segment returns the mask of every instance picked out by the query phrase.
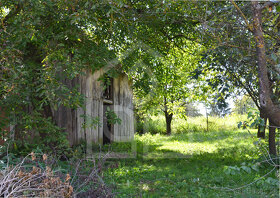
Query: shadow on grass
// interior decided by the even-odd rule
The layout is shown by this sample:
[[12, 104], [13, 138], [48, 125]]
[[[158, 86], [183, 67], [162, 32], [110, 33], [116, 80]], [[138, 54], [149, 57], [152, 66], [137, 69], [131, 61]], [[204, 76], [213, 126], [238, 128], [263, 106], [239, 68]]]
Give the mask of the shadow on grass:
[[[249, 162], [258, 157], [255, 149], [249, 146], [252, 141], [243, 140], [251, 135], [246, 132], [238, 131], [240, 132], [215, 132], [206, 134], [204, 133], [194, 133], [191, 142], [187, 134], [177, 134], [169, 137], [163, 136], [149, 136], [140, 140], [136, 139], [137, 157], [133, 159], [114, 159], [113, 161], [119, 164], [116, 168], [108, 169], [105, 178], [112, 185], [117, 193], [117, 197], [227, 197], [263, 197], [277, 197], [278, 188], [267, 185], [266, 189], [257, 185], [253, 185], [240, 191], [231, 192], [209, 188], [212, 187], [229, 187], [234, 188], [252, 182], [261, 175], [265, 174], [266, 168], [260, 172], [242, 173], [234, 175], [227, 175], [224, 171], [225, 166], [239, 166], [244, 162]], [[208, 152], [207, 148], [199, 153], [189, 154], [174, 150], [171, 143], [177, 141], [179, 146], [183, 144], [193, 143], [220, 144], [214, 152]], [[167, 148], [163, 147], [170, 143], [171, 147]], [[270, 177], [274, 177], [276, 173], [271, 173]], [[157, 139], [150, 142], [151, 138]]]
[[[115, 170], [111, 169], [111, 182], [113, 179], [115, 186], [115, 190], [119, 192], [119, 197], [224, 197], [226, 196], [243, 197], [243, 191], [231, 192], [210, 188], [215, 187], [221, 188], [226, 187], [235, 188], [251, 182], [261, 173], [252, 173], [250, 174], [244, 173], [237, 175], [226, 175], [224, 171], [224, 167], [238, 165], [247, 160], [244, 156], [237, 156], [231, 155], [235, 149], [220, 150], [216, 153], [204, 153], [192, 155], [191, 157], [185, 156], [182, 157], [182, 153], [175, 152], [167, 149], [162, 151], [174, 156], [162, 158], [162, 156], [150, 158], [145, 157], [136, 159], [124, 160], [120, 162], [119, 168]], [[245, 189], [254, 197], [266, 197], [268, 193], [272, 192], [277, 193], [277, 189], [273, 188], [269, 189], [266, 191], [258, 186], [254, 185]], [[178, 155], [181, 157], [173, 157]]]

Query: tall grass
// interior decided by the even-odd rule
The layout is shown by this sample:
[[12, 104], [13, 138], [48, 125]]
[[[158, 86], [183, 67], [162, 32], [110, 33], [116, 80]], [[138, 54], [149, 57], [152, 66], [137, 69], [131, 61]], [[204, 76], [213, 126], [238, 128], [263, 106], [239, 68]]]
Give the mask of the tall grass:
[[[172, 133], [178, 133], [197, 132], [201, 132], [227, 130], [234, 130], [238, 128], [238, 122], [247, 120], [246, 115], [233, 114], [222, 118], [220, 117], [208, 117], [208, 123], [207, 118], [202, 116], [198, 117], [188, 117], [185, 119], [177, 117], [174, 117], [172, 123]], [[137, 123], [137, 132], [142, 131], [145, 133], [149, 133], [154, 134], [158, 133], [162, 134], [166, 133], [166, 128], [165, 119], [163, 115], [156, 116], [151, 116], [143, 121], [141, 124]]]

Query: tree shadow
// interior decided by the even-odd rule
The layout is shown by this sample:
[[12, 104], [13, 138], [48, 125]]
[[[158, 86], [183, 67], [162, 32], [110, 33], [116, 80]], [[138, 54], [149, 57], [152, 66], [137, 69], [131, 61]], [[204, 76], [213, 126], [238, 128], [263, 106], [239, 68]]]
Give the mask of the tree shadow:
[[[209, 196], [205, 197], [216, 197], [217, 193], [223, 195], [233, 196], [233, 192], [220, 192], [222, 191], [209, 188], [206, 186], [227, 187], [238, 187], [249, 182], [253, 181], [254, 177], [253, 173], [244, 180], [242, 175], [237, 175], [233, 176], [225, 174], [224, 169], [225, 166], [238, 166], [245, 161], [249, 161], [251, 160], [244, 155], [240, 155], [240, 153], [247, 149], [245, 146], [238, 149], [233, 147], [221, 149], [214, 153], [207, 153], [207, 152], [191, 155], [187, 155], [168, 149], [164, 149], [159, 152], [143, 153], [142, 158], [124, 160], [121, 169], [125, 172], [118, 178], [122, 181], [130, 181], [132, 186], [128, 187], [126, 182], [122, 186], [126, 192], [133, 191], [137, 196], [144, 195], [148, 197], [180, 197], [184, 196], [189, 197], [199, 197], [197, 192], [201, 191]], [[151, 150], [155, 150], [162, 145], [160, 144], [156, 145], [153, 145]]]

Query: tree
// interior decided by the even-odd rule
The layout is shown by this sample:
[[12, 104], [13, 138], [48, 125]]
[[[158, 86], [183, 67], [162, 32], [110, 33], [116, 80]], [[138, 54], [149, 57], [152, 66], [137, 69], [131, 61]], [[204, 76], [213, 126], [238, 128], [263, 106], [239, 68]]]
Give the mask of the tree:
[[[207, 46], [211, 46], [212, 49], [207, 51], [207, 55], [205, 61], [209, 64], [204, 64], [204, 71], [208, 73], [209, 69], [218, 73], [224, 72], [227, 81], [231, 81], [235, 87], [239, 86], [246, 90], [260, 111], [260, 116], [266, 120], [266, 117], [270, 118], [274, 126], [278, 126], [280, 118], [279, 115], [279, 78], [280, 74], [277, 65], [279, 61], [277, 54], [279, 53], [279, 37], [277, 33], [279, 30], [279, 15], [275, 12], [269, 12], [268, 5], [272, 6], [273, 2], [265, 3], [256, 3], [252, 4], [247, 2], [238, 2], [238, 6], [233, 0], [232, 4], [222, 3], [218, 6], [211, 7], [209, 12], [212, 16], [211, 20], [202, 20], [202, 35], [203, 41]], [[275, 136], [270, 134], [270, 152], [275, 154]], [[273, 9], [279, 10], [279, 5]], [[222, 9], [228, 12], [219, 12]], [[266, 47], [270, 51], [265, 51]], [[262, 100], [266, 101], [264, 105]], [[257, 10], [253, 7], [258, 7]], [[251, 11], [251, 6], [253, 10]], [[206, 41], [211, 40], [211, 42]]]
[[[260, 105], [263, 110], [265, 114], [269, 119], [269, 125], [270, 123], [269, 132], [269, 147], [270, 153], [275, 155], [277, 154], [275, 142], [275, 126], [280, 127], [280, 108], [271, 97], [271, 82], [268, 76], [268, 68], [267, 63], [265, 43], [264, 34], [262, 26], [262, 12], [266, 7], [262, 5], [258, 2], [252, 1], [253, 22], [253, 26], [250, 28], [255, 38], [257, 55], [257, 59], [259, 79], [259, 85], [260, 89], [259, 94]], [[280, 28], [276, 28], [279, 30]]]
[[199, 54], [196, 55], [188, 53], [194, 50], [194, 48], [199, 48], [199, 46], [189, 43], [187, 50], [188, 51], [184, 53], [177, 49], [176, 48], [169, 52], [169, 54], [165, 56], [152, 59], [149, 65], [141, 65], [141, 67], [136, 67], [142, 70], [143, 68], [149, 71], [147, 76], [143, 75], [144, 79], [138, 77], [139, 71], [135, 71], [132, 75], [134, 80], [135, 87], [134, 85], [135, 94], [140, 104], [141, 108], [148, 109], [158, 109], [163, 112], [165, 117], [166, 123], [166, 131], [167, 135], [171, 135], [171, 125], [172, 119], [174, 114], [185, 114], [185, 106], [186, 102], [190, 96], [189, 86], [190, 80], [186, 77], [190, 71], [192, 71], [195, 66], [199, 60]]
[[[187, 80], [189, 72], [185, 73], [185, 79], [181, 75], [173, 72], [172, 56], [192, 53], [187, 49], [189, 43], [200, 44], [205, 50], [204, 59], [199, 63], [194, 63], [202, 68], [196, 71], [201, 74], [207, 74], [206, 82], [212, 89], [211, 93], [220, 92], [219, 99], [225, 99], [237, 85], [244, 88], [264, 116], [269, 118], [272, 126], [279, 126], [280, 119], [279, 112], [280, 85], [279, 72], [279, 22], [280, 18], [276, 11], [269, 12], [268, 6], [279, 11], [279, 5], [271, 2], [218, 2], [150, 1], [123, 1], [113, 2], [91, 1], [39, 1], [31, 0], [17, 1], [3, 0], [0, 5], [1, 29], [0, 33], [1, 49], [1, 106], [6, 106], [10, 114], [16, 113], [22, 121], [22, 128], [26, 127], [28, 119], [30, 128], [39, 128], [35, 117], [39, 117], [52, 124], [52, 110], [56, 108], [56, 104], [62, 104], [73, 108], [81, 104], [80, 97], [77, 91], [69, 89], [61, 80], [66, 78], [68, 83], [85, 70], [89, 69], [93, 71], [108, 64], [115, 64], [109, 61], [117, 54], [122, 61], [122, 69], [128, 72], [135, 63], [143, 62], [154, 73], [164, 78], [158, 79], [156, 75], [149, 81], [150, 75], [139, 67], [133, 74], [134, 87], [140, 87], [148, 94], [152, 87], [152, 82], [161, 82], [165, 78], [165, 86], [156, 83], [155, 92], [161, 93], [166, 104], [167, 118], [172, 120], [172, 103], [179, 100], [172, 88], [174, 82], [180, 79]], [[125, 54], [137, 40], [145, 44], [140, 46], [127, 56]], [[146, 46], [160, 54], [161, 58], [145, 52]], [[164, 88], [171, 93], [171, 98], [164, 92]], [[184, 86], [179, 80], [175, 87]], [[275, 135], [271, 132], [271, 143]]]
[[[0, 2], [0, 17], [1, 21], [0, 30], [0, 107], [5, 107], [6, 115], [11, 118], [16, 117], [16, 131], [15, 138], [21, 142], [20, 146], [26, 146], [29, 141], [34, 146], [44, 144], [48, 146], [52, 145], [53, 149], [57, 146], [64, 145], [65, 141], [64, 137], [68, 133], [62, 133], [54, 121], [54, 111], [60, 106], [65, 106], [71, 108], [75, 108], [82, 105], [83, 98], [76, 88], [70, 88], [76, 76], [80, 75], [86, 71], [93, 71], [107, 65], [108, 61], [115, 57], [114, 53], [108, 49], [108, 46], [100, 35], [100, 29], [103, 24], [103, 31], [106, 31], [106, 25], [109, 17], [102, 18], [104, 12], [109, 11], [111, 7], [98, 1], [94, 2], [82, 1], [39, 1], [33, 0], [15, 1], [5, 0]], [[95, 27], [99, 27], [94, 31], [89, 31]], [[10, 119], [10, 123], [14, 120]]]

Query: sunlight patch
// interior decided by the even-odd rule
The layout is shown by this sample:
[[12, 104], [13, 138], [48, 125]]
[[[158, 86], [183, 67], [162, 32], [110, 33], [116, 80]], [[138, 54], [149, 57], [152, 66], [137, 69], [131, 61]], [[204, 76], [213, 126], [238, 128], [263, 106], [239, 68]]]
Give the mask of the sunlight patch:
[[212, 153], [218, 150], [217, 146], [213, 145], [214, 144], [196, 143], [186, 143], [174, 142], [170, 142], [172, 143], [168, 143], [157, 148], [156, 150], [163, 151], [170, 150], [168, 151], [178, 152], [182, 154], [191, 154], [208, 153]]

